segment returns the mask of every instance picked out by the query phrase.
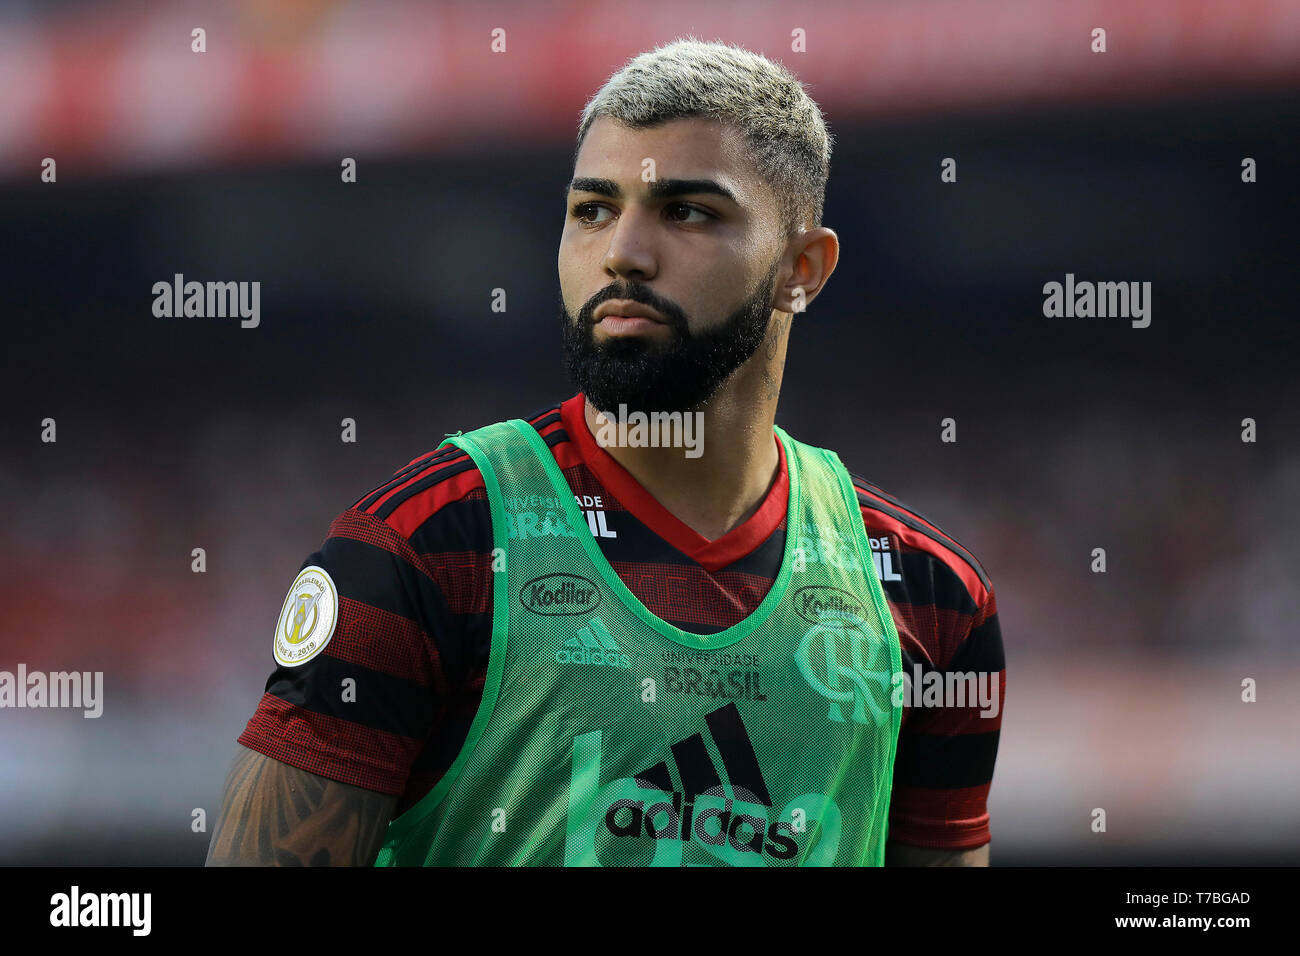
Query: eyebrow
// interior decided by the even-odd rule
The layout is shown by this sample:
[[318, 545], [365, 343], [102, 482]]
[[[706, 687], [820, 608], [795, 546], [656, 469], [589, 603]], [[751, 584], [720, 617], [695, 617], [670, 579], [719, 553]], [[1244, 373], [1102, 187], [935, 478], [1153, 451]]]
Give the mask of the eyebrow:
[[[711, 194], [720, 196], [736, 204], [741, 205], [733, 192], [714, 180], [706, 179], [662, 179], [649, 183], [648, 191], [651, 198], [659, 199], [688, 194]], [[622, 191], [617, 183], [610, 179], [587, 177], [575, 177], [565, 188], [565, 198], [573, 191], [590, 192], [616, 199], [624, 198]]]

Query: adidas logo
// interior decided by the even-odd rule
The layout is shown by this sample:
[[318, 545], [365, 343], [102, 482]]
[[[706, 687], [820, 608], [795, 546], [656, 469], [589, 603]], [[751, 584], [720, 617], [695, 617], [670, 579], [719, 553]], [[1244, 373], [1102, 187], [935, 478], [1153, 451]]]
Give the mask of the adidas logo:
[[613, 666], [630, 669], [631, 661], [628, 655], [620, 653], [615, 641], [599, 617], [594, 617], [579, 630], [577, 635], [567, 640], [563, 649], [556, 651], [556, 660], [560, 663]]
[[772, 802], [751, 741], [735, 703], [731, 703], [706, 715], [705, 722], [734, 796], [729, 796], [701, 733], [694, 733], [670, 748], [680, 787], [674, 787], [666, 759], [634, 775], [635, 787], [672, 795], [670, 800], [620, 798], [608, 806], [602, 821], [612, 836], [699, 843], [712, 854], [734, 865], [745, 854], [767, 855], [780, 860], [792, 859], [798, 851], [791, 821], [767, 821]]
[[[729, 798], [700, 732], [690, 736], [670, 747], [682, 789], [674, 791], [666, 760], [634, 775], [638, 787], [672, 794], [671, 802], [661, 801], [646, 808], [645, 801], [620, 800], [605, 813], [605, 823], [613, 835], [700, 842], [710, 847], [730, 847], [738, 853], [767, 853], [778, 859], [791, 859], [797, 851], [797, 843], [791, 838], [792, 824], [778, 820], [769, 825], [765, 809], [773, 806], [752, 743], [734, 702], [706, 715], [705, 721], [735, 797]], [[666, 814], [667, 819], [659, 826], [655, 821]], [[762, 816], [743, 810], [762, 810]]]

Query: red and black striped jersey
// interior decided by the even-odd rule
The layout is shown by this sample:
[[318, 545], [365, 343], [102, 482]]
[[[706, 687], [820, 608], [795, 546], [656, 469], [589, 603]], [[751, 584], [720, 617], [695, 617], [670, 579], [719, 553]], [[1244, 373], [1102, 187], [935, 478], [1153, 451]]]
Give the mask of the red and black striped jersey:
[[[461, 749], [482, 697], [491, 641], [493, 531], [484, 481], [471, 458], [450, 445], [412, 461], [336, 517], [321, 548], [302, 563], [326, 569], [338, 588], [339, 608], [333, 636], [319, 655], [296, 667], [277, 667], [238, 743], [298, 768], [346, 783], [399, 796], [398, 814], [414, 804], [440, 780]], [[981, 716], [980, 706], [904, 709], [896, 759], [890, 813], [890, 840], [925, 847], [966, 850], [990, 841], [987, 802], [999, 736], [1006, 675], [993, 586], [971, 553], [914, 510], [850, 472], [882, 585], [899, 634], [904, 671], [997, 673], [999, 698], [995, 716]], [[762, 504], [744, 523], [711, 542], [673, 516], [598, 444], [585, 424], [582, 393], [527, 417], [547, 444], [578, 500], [604, 556], [625, 584], [651, 612], [688, 632], [717, 633], [753, 613], [775, 580], [784, 554], [789, 483], [783, 451], [776, 479]], [[343, 700], [339, 690], [345, 677], [356, 680], [356, 699]]]

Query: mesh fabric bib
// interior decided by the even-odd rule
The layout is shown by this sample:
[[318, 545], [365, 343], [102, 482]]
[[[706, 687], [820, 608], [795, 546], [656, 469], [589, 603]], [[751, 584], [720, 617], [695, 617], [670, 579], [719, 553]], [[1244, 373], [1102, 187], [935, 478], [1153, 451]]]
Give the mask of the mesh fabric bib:
[[[777, 426], [789, 473], [786, 544], [781, 567], [768, 593], [752, 614], [720, 633], [697, 636], [651, 615], [609, 566], [593, 536], [596, 515], [585, 517], [549, 449], [529, 423], [514, 419], [446, 439], [470, 454], [485, 480], [495, 535], [491, 656], [481, 703], [464, 746], [441, 781], [423, 799], [391, 823], [376, 865], [734, 865], [882, 865], [900, 709], [891, 690], [901, 667], [897, 633], [882, 592], [848, 474], [834, 452], [799, 443]], [[665, 598], [688, 605], [692, 597], [685, 585]]]

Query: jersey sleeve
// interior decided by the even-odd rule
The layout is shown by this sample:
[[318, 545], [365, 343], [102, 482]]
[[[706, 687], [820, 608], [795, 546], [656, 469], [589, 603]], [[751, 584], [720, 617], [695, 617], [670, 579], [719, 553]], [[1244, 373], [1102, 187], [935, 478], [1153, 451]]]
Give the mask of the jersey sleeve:
[[972, 614], [949, 616], [954, 622], [938, 641], [939, 648], [952, 648], [951, 654], [918, 661], [904, 654], [904, 670], [911, 678], [914, 664], [919, 663], [924, 674], [935, 670], [947, 680], [948, 674], [986, 675], [987, 703], [969, 699], [964, 707], [911, 707], [899, 736], [890, 819], [890, 839], [910, 845], [951, 850], [973, 849], [991, 841], [987, 802], [996, 760], [1005, 694], [1005, 663], [995, 595], [990, 584], [985, 601]]
[[[338, 781], [392, 795], [402, 794], [413, 764], [430, 733], [447, 690], [433, 643], [423, 625], [428, 592], [434, 586], [406, 538], [382, 519], [353, 508], [336, 517], [321, 548], [307, 557], [302, 566], [323, 569], [335, 586], [337, 601], [333, 631], [322, 647], [302, 663], [286, 666], [277, 658], [256, 711], [237, 740], [242, 745], [300, 769]], [[285, 625], [290, 600], [276, 625], [277, 641]]]

